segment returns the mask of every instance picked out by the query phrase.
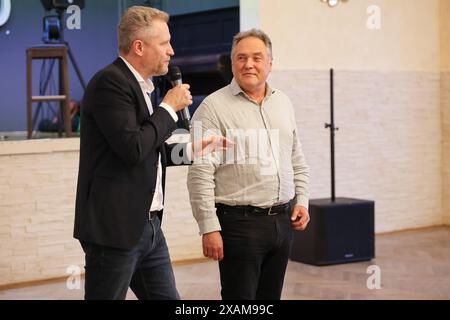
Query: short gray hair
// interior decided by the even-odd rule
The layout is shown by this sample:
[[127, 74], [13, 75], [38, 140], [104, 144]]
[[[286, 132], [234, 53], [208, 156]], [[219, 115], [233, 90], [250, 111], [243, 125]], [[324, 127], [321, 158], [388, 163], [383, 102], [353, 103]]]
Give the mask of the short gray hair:
[[231, 57], [233, 57], [234, 51], [237, 44], [242, 40], [249, 37], [254, 37], [259, 39], [263, 41], [268, 51], [268, 54], [271, 59], [273, 59], [272, 50], [272, 43], [268, 35], [264, 32], [262, 30], [253, 28], [247, 31], [243, 31], [236, 34], [233, 38], [233, 40], [231, 52]]
[[169, 20], [169, 15], [165, 12], [154, 8], [142, 6], [132, 6], [124, 13], [118, 27], [118, 35], [119, 51], [126, 54], [129, 52], [132, 44], [137, 38], [144, 36], [147, 31], [148, 33], [148, 28], [152, 26], [152, 22], [156, 19], [160, 19], [167, 23]]

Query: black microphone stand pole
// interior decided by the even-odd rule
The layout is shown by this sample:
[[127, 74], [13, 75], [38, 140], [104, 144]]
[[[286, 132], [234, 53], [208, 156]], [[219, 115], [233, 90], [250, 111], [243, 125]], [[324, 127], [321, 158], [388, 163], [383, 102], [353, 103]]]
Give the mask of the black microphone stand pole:
[[335, 197], [335, 131], [339, 130], [339, 128], [335, 127], [334, 118], [334, 73], [333, 69], [330, 69], [330, 123], [325, 123], [325, 128], [330, 128], [330, 138], [331, 152], [330, 156], [331, 162], [331, 202], [335, 202], [336, 198]]
[[335, 193], [335, 132], [339, 129], [335, 127], [334, 116], [334, 71], [330, 68], [330, 123], [325, 123], [325, 128], [330, 129], [331, 157], [331, 199], [314, 199], [309, 201], [309, 209], [311, 220], [307, 228], [303, 231], [294, 233], [290, 256], [290, 260], [316, 265], [329, 265], [349, 262], [370, 260], [375, 257], [374, 216], [374, 201], [340, 197], [336, 198]]

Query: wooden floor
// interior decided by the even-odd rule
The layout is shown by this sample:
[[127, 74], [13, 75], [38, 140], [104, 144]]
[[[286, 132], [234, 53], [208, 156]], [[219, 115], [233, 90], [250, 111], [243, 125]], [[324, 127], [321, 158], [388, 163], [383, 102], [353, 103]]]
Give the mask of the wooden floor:
[[[376, 259], [369, 262], [353, 263], [321, 267], [313, 266], [290, 261], [288, 266], [283, 293], [283, 299], [303, 300], [318, 299], [450, 299], [450, 226], [433, 228], [380, 235], [376, 236]], [[216, 262], [206, 261], [201, 263], [175, 265], [174, 269], [178, 288], [181, 298], [192, 300], [220, 299], [220, 290], [218, 268]], [[6, 300], [17, 299], [83, 299], [83, 290], [67, 290], [65, 281], [48, 284], [0, 291], [0, 299]], [[381, 271], [381, 289], [368, 289], [366, 283], [370, 275], [366, 272], [369, 265], [377, 265]], [[126, 298], [136, 299], [131, 290]]]

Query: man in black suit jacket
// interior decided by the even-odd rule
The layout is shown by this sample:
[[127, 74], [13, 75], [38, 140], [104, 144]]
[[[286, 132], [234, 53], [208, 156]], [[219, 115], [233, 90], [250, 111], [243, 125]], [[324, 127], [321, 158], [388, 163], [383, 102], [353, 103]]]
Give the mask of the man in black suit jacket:
[[[90, 81], [83, 100], [81, 118], [80, 161], [77, 191], [74, 237], [80, 240], [86, 257], [85, 299], [124, 299], [129, 286], [139, 299], [179, 299], [164, 234], [160, 228], [163, 205], [163, 193], [165, 181], [165, 167], [173, 164], [174, 157], [183, 157], [185, 164], [192, 155], [191, 143], [185, 146], [182, 153], [172, 154], [172, 147], [164, 142], [176, 127], [177, 116], [176, 112], [193, 103], [188, 84], [179, 85], [168, 91], [160, 106], [152, 106], [148, 94], [154, 89], [149, 77], [167, 74], [169, 61], [174, 52], [170, 44], [170, 33], [167, 25], [168, 15], [161, 11], [147, 7], [131, 7], [122, 17], [119, 27], [119, 58], [95, 75]], [[211, 150], [219, 150], [225, 140], [221, 137], [194, 142], [197, 148], [207, 147]]]

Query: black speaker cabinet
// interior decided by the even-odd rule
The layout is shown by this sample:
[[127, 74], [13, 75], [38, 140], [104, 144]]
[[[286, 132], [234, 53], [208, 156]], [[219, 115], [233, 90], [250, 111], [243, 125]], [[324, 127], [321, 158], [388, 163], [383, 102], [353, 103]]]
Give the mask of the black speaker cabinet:
[[375, 255], [374, 222], [374, 201], [353, 199], [351, 198], [336, 198], [334, 203], [329, 199], [319, 199], [311, 200], [309, 205], [310, 221], [307, 227], [304, 231], [295, 231], [290, 256], [290, 260], [316, 265], [327, 265], [359, 261], [371, 260]]

